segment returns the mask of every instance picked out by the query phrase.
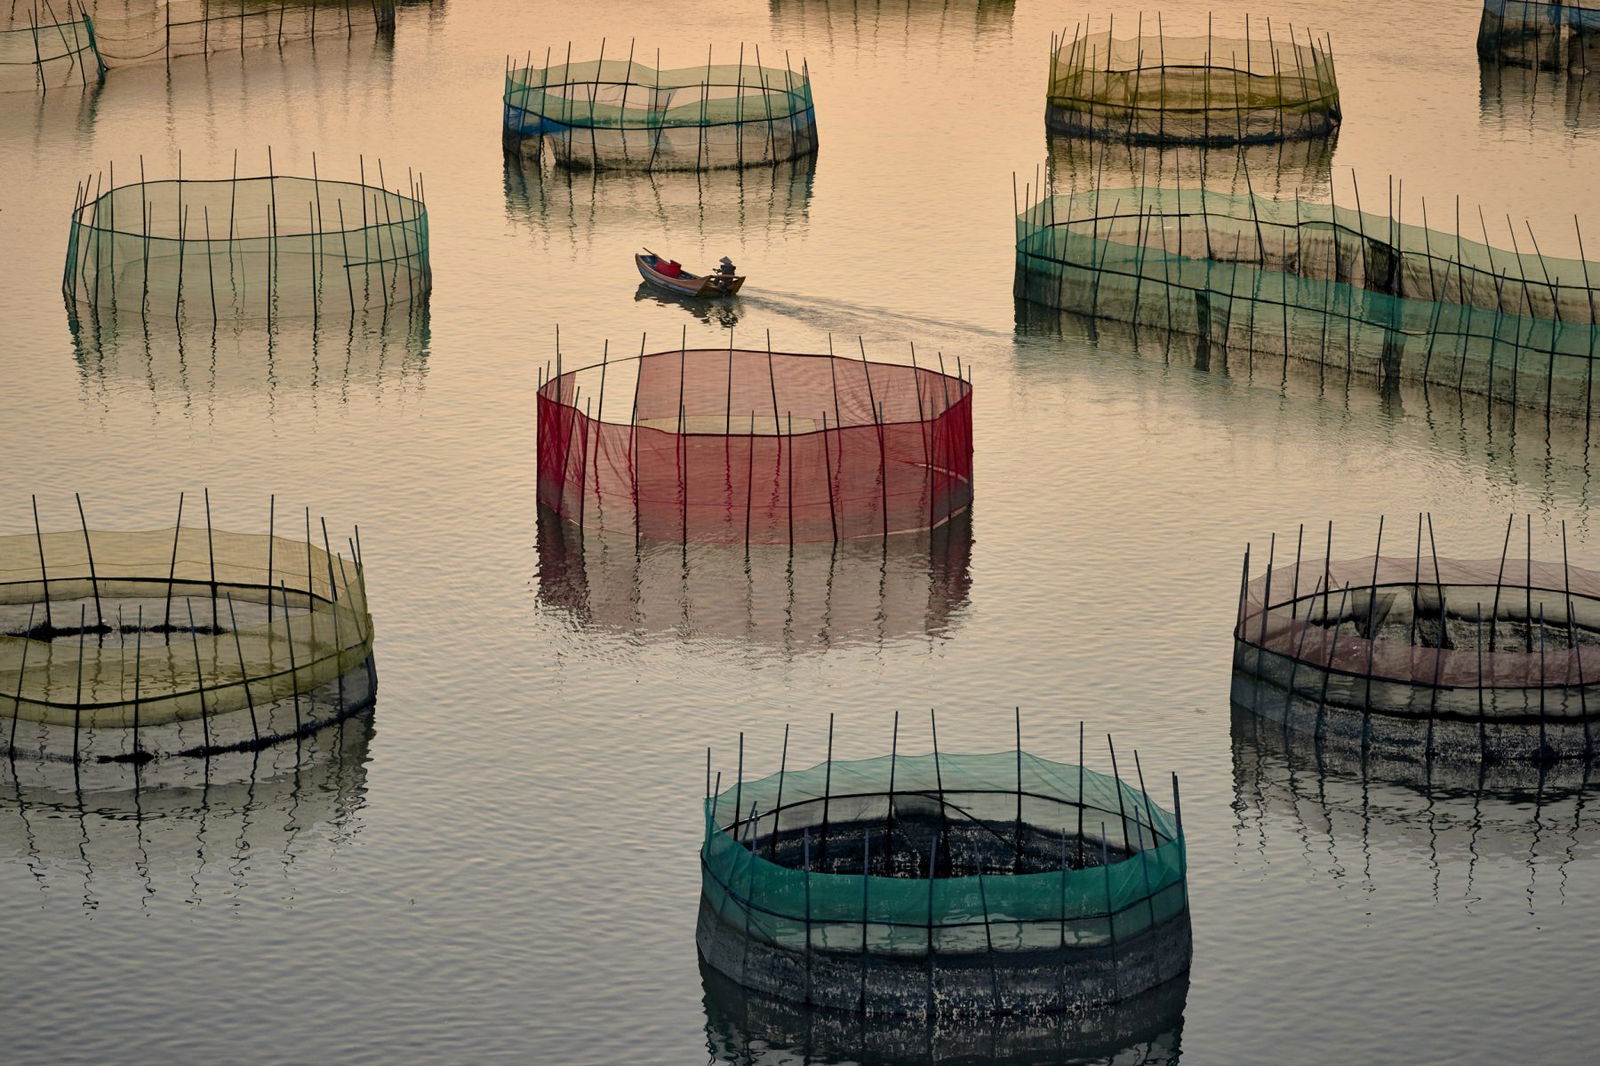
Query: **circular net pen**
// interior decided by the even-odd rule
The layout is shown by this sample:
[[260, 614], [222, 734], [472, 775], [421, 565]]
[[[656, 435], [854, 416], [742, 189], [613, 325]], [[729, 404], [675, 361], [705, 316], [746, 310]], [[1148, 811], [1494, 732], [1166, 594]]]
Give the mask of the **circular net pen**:
[[[1419, 381], [1545, 411], [1581, 413], [1591, 410], [1600, 344], [1600, 262], [1542, 255], [1538, 240], [1508, 226], [1508, 248], [1469, 238], [1460, 229], [1430, 228], [1427, 204], [1410, 210], [1392, 188], [1385, 210], [1362, 211], [1359, 185], [1317, 199], [1280, 201], [1252, 194], [1225, 194], [1200, 187], [1099, 187], [1056, 194], [1028, 185], [1016, 223], [1015, 298], [1055, 309], [1195, 336], [1216, 349], [1304, 360], [1384, 382]], [[1574, 247], [1586, 247], [1576, 222]]]
[[710, 789], [701, 857], [703, 899], [696, 938], [703, 962], [742, 986], [779, 999], [841, 1010], [904, 1016], [962, 1016], [1060, 1011], [1125, 1000], [1188, 972], [1191, 951], [1183, 839], [1174, 777], [1174, 814], [1158, 808], [1147, 794], [1109, 776], [1016, 751], [985, 755], [939, 755], [824, 762], [816, 767]]
[[1559, 562], [1533, 559], [1531, 520], [1522, 532], [1526, 552], [1513, 554], [1512, 522], [1500, 558], [1454, 559], [1436, 555], [1431, 521], [1419, 521], [1416, 553], [1382, 556], [1382, 525], [1373, 555], [1354, 559], [1312, 558], [1278, 566], [1273, 539], [1264, 573], [1252, 577], [1247, 551], [1235, 632], [1235, 701], [1283, 720], [1287, 729], [1311, 731], [1319, 740], [1415, 761], [1590, 758], [1600, 710], [1600, 572], [1575, 568], [1568, 563], [1564, 533]]
[[1337, 128], [1342, 118], [1330, 41], [1288, 26], [1275, 32], [1269, 19], [1253, 31], [1247, 18], [1241, 38], [1214, 37], [1208, 25], [1205, 36], [1166, 35], [1158, 18], [1153, 36], [1141, 15], [1132, 37], [1118, 38], [1114, 19], [1105, 31], [1094, 32], [1087, 21], [1053, 38], [1046, 115], [1048, 127], [1070, 134], [1150, 143], [1235, 144], [1323, 136]]
[[1578, 74], [1600, 71], [1600, 0], [1558, 0], [1550, 4], [1533, 0], [1485, 0], [1477, 40], [1478, 58], [1489, 64], [1517, 66], [1549, 71], [1565, 70]]
[[281, 534], [271, 508], [265, 536], [224, 532], [210, 526], [208, 500], [205, 526], [183, 525], [181, 504], [176, 528], [144, 531], [75, 530], [0, 537], [0, 730], [11, 757], [140, 763], [171, 756], [209, 756], [305, 736], [373, 703], [376, 685], [362, 565], [353, 545], [349, 559], [330, 550], [323, 522], [320, 546], [313, 544], [309, 511], [304, 542]]
[[606, 60], [572, 63], [569, 44], [565, 62], [551, 66], [549, 51], [543, 67], [507, 65], [504, 95], [504, 140], [507, 150], [542, 159], [546, 151], [556, 165], [592, 169], [687, 170], [769, 165], [809, 155], [817, 149], [817, 130], [808, 69], [763, 67], [758, 47], [753, 50], [754, 63], [747, 63], [742, 45], [735, 64], [713, 64], [709, 48], [705, 65], [663, 71], [645, 64], [631, 52], [626, 60]]
[[105, 69], [97, 48], [94, 26], [86, 11], [67, 0], [59, 6], [48, 0], [25, 7], [12, 1], [0, 15], [0, 93], [36, 90], [43, 92], [72, 85], [82, 86], [100, 82]]
[[413, 177], [407, 194], [367, 184], [364, 160], [360, 182], [274, 175], [252, 178], [149, 180], [118, 186], [113, 173], [79, 187], [71, 222], [62, 289], [72, 313], [117, 313], [191, 322], [304, 318], [314, 323], [324, 316], [348, 318], [360, 313], [410, 307], [425, 301], [431, 287], [427, 215], [420, 178]]
[[319, 38], [393, 34], [397, 0], [95, 0], [95, 21], [102, 53], [109, 67], [119, 67], [196, 55], [245, 50]]
[[962, 375], [908, 365], [817, 355], [731, 349], [670, 350], [554, 374], [540, 384], [538, 395], [538, 502], [581, 528], [624, 530], [653, 541], [783, 544], [836, 541], [936, 529], [969, 507], [972, 499], [971, 383]]

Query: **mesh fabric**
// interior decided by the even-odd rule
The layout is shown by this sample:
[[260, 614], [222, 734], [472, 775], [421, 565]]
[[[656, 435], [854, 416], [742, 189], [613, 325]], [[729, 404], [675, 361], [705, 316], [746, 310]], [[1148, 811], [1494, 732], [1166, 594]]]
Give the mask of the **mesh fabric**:
[[1053, 52], [1046, 114], [1048, 125], [1062, 132], [1157, 143], [1231, 144], [1319, 136], [1332, 131], [1340, 122], [1339, 97], [1330, 46], [1307, 35], [1301, 44], [1292, 33], [1274, 38], [1269, 32], [1260, 38], [1182, 37], [1161, 34], [1116, 38], [1114, 27], [1100, 33], [1081, 28], [1070, 40], [1063, 35]]
[[652, 540], [704, 540], [761, 544], [840, 540], [936, 528], [969, 506], [972, 498], [971, 384], [929, 369], [824, 356], [699, 349], [659, 353], [555, 376], [539, 390], [539, 502], [578, 525], [627, 530]]
[[1600, 351], [1600, 264], [1503, 249], [1388, 217], [1326, 203], [1288, 202], [1188, 188], [1130, 188], [1045, 196], [1018, 217], [1016, 297], [1063, 310], [1194, 334], [1222, 347], [1304, 358], [1387, 379], [1411, 378], [1546, 409], [1587, 411], [1592, 393], [1595, 357]]
[[633, 61], [602, 61], [510, 70], [506, 78], [504, 124], [508, 145], [537, 156], [548, 146], [555, 162], [564, 166], [656, 170], [738, 167], [771, 164], [808, 155], [817, 148], [815, 114], [807, 73], [738, 63], [660, 71]]

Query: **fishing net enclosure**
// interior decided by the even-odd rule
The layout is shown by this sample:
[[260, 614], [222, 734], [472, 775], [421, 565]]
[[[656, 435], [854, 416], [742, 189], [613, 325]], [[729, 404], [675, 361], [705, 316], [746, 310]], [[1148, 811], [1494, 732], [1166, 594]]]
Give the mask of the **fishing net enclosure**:
[[829, 762], [713, 791], [706, 801], [698, 946], [704, 963], [746, 988], [785, 1000], [850, 1011], [920, 1017], [1046, 1012], [1117, 1002], [1171, 980], [1189, 968], [1190, 938], [1181, 816], [1158, 808], [1147, 794], [1112, 777], [1015, 751], [986, 755], [926, 755]]
[[80, 187], [72, 216], [62, 287], [72, 313], [114, 312], [190, 322], [253, 319], [345, 317], [370, 311], [386, 312], [425, 301], [431, 287], [427, 215], [420, 179], [413, 177], [407, 193], [366, 184], [364, 161], [360, 182], [273, 175], [255, 178], [143, 180], [117, 187], [113, 171], [103, 193], [101, 180]]
[[0, 14], [0, 93], [35, 90], [44, 91], [70, 85], [84, 85], [101, 80], [105, 69], [97, 49], [94, 26], [84, 9], [67, 0], [58, 7], [52, 0], [44, 0], [25, 7], [12, 0]]
[[1145, 186], [1032, 196], [1017, 219], [1016, 298], [1080, 314], [1194, 335], [1219, 348], [1304, 359], [1390, 382], [1408, 378], [1546, 410], [1589, 411], [1600, 331], [1600, 263], [1543, 256], [1530, 229], [1531, 251], [1510, 231], [1511, 251], [1461, 234], [1429, 228], [1425, 203], [1421, 225], [1405, 222], [1393, 196], [1389, 214], [1367, 213], [1335, 202], [1278, 201], [1255, 195]]
[[1577, 73], [1600, 71], [1600, 0], [1557, 0], [1551, 3], [1542, 3], [1531, 0], [1485, 0], [1477, 40], [1478, 55], [1484, 62], [1529, 67], [1541, 70], [1566, 70]]
[[709, 48], [705, 65], [669, 70], [652, 68], [635, 58], [596, 61], [572, 63], [569, 45], [566, 63], [536, 67], [507, 68], [504, 95], [504, 139], [507, 150], [550, 160], [561, 166], [598, 169], [674, 170], [761, 166], [798, 158], [817, 151], [817, 130], [808, 70], [762, 66], [758, 48], [748, 64], [742, 46], [735, 64], [713, 64]]
[[1141, 15], [1132, 37], [1118, 37], [1114, 19], [1104, 31], [1093, 32], [1088, 22], [1052, 38], [1046, 121], [1050, 128], [1070, 134], [1152, 143], [1236, 144], [1322, 136], [1334, 130], [1342, 119], [1330, 41], [1288, 26], [1275, 32], [1269, 20], [1253, 32], [1247, 19], [1241, 38], [1216, 37], [1208, 30], [1204, 36], [1165, 35], [1159, 19], [1151, 35]]
[[972, 502], [971, 382], [962, 377], [922, 367], [839, 357], [728, 348], [665, 351], [550, 375], [538, 390], [538, 501], [578, 527], [627, 531], [650, 541], [780, 544], [837, 541], [939, 528]]
[[102, 56], [111, 67], [227, 51], [237, 51], [317, 38], [393, 33], [397, 0], [95, 0], [93, 16]]
[[1266, 571], [1252, 578], [1247, 554], [1235, 630], [1235, 701], [1314, 735], [1422, 761], [1434, 758], [1543, 760], [1591, 755], [1600, 705], [1600, 572], [1572, 567], [1564, 557], [1555, 563], [1510, 556], [1512, 527], [1508, 523], [1506, 551], [1500, 558], [1442, 558], [1429, 551], [1397, 556], [1375, 555], [1357, 559], [1309, 559], [1278, 567], [1270, 554]]
[[322, 546], [289, 538], [271, 527], [265, 535], [240, 534], [181, 523], [165, 530], [42, 532], [0, 538], [0, 727], [11, 755], [90, 762], [129, 761], [253, 748], [309, 733], [370, 704], [373, 700], [372, 631], [359, 556], [332, 553], [322, 524]]

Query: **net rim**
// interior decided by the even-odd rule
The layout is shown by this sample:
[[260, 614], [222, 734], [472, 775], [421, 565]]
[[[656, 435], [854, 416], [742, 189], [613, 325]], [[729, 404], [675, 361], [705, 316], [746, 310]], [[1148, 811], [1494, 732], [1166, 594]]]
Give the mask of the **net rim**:
[[[240, 178], [185, 178], [151, 179], [117, 185], [78, 206], [72, 213], [72, 227], [93, 233], [184, 244], [235, 244], [248, 241], [335, 237], [416, 224], [426, 226], [427, 214], [425, 200], [396, 191], [356, 181], [283, 174]], [[97, 216], [99, 206], [110, 197], [128, 190], [168, 186], [205, 186], [267, 182], [274, 186], [282, 180], [316, 187], [327, 186], [378, 194], [388, 203], [395, 203], [402, 212], [398, 218], [377, 220], [367, 225], [330, 226], [308, 230], [282, 230], [208, 237], [201, 234], [147, 232], [103, 225], [87, 220]]]
[[[834, 354], [772, 351], [742, 348], [730, 349], [697, 348], [693, 349], [667, 350], [593, 363], [563, 372], [545, 381], [536, 391], [539, 400], [570, 411], [600, 425], [667, 434], [687, 438], [760, 438], [793, 439], [848, 430], [902, 426], [930, 425], [971, 399], [972, 383], [965, 378], [921, 366], [851, 358]], [[767, 356], [773, 359], [826, 359], [849, 365], [864, 365], [892, 371], [908, 371], [918, 376], [927, 374], [939, 381], [956, 384], [955, 394], [943, 407], [926, 412], [922, 418], [907, 420], [862, 421], [795, 432], [765, 433], [716, 432], [668, 429], [645, 425], [635, 421], [623, 423], [588, 414], [577, 406], [562, 399], [558, 386], [572, 378], [576, 397], [576, 376], [630, 363], [642, 364], [644, 360], [684, 355], [690, 353], [741, 354]]]

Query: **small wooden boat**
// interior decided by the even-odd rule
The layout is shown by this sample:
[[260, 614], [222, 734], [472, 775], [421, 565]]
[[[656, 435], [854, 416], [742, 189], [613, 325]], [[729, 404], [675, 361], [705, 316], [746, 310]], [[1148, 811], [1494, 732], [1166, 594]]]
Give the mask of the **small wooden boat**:
[[714, 298], [731, 296], [737, 294], [746, 278], [740, 275], [716, 272], [700, 275], [690, 273], [682, 269], [681, 264], [646, 250], [635, 255], [636, 266], [645, 281], [675, 295], [699, 298]]

